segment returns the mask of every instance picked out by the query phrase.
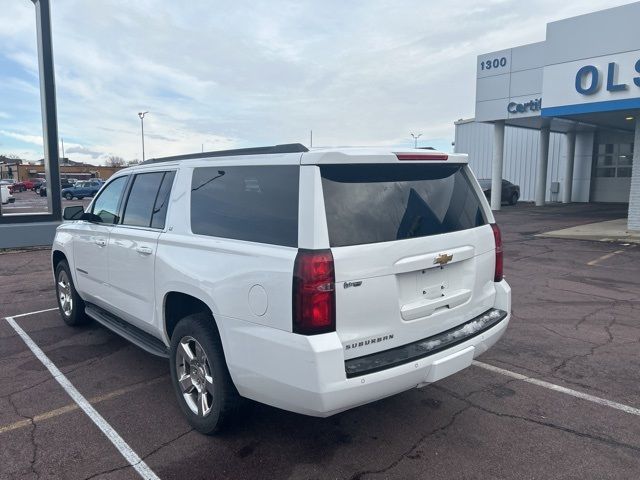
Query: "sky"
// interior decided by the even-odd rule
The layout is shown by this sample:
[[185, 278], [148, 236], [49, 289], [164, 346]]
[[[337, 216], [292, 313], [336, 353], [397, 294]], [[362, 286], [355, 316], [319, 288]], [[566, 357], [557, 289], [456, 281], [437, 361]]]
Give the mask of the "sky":
[[[536, 0], [433, 1], [429, 0], [292, 1], [136, 0], [53, 0], [52, 15], [59, 132], [68, 158], [98, 165], [114, 154], [128, 161], [142, 158], [139, 111], [149, 111], [144, 122], [146, 158], [223, 149], [299, 142], [309, 146], [312, 129], [314, 146], [413, 146], [412, 132], [421, 135], [419, 145], [451, 151], [455, 120], [474, 116], [476, 55], [545, 39], [546, 23], [627, 3], [613, 0], [586, 0], [567, 2]], [[30, 0], [0, 0], [0, 154], [13, 154], [28, 160], [43, 158], [34, 7]]]

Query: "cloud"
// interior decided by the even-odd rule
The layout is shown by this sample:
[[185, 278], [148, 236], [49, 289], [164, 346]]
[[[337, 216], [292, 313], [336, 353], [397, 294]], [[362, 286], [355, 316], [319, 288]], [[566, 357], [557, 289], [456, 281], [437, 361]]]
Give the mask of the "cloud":
[[3, 130], [0, 130], [0, 134], [17, 140], [21, 142], [28, 143], [41, 146], [43, 145], [43, 140], [42, 136], [38, 135], [25, 134]]
[[96, 151], [97, 150], [92, 150], [88, 148], [80, 146], [73, 146], [65, 148], [65, 155], [69, 157], [69, 154], [80, 154], [89, 156], [94, 159], [104, 156], [104, 152]]
[[[473, 115], [476, 55], [544, 39], [546, 22], [620, 4], [625, 0], [587, 0], [579, 2], [493, 0], [445, 2], [371, 0], [366, 2], [274, 0], [257, 0], [249, 7], [242, 2], [221, 1], [212, 9], [210, 0], [194, 0], [186, 3], [167, 0], [141, 0], [134, 2], [69, 0], [53, 5], [53, 22], [59, 131], [67, 146], [66, 152], [93, 163], [113, 154], [129, 159], [142, 158], [138, 111], [149, 110], [145, 122], [145, 152], [148, 158], [213, 149], [293, 142], [308, 143], [310, 129], [314, 130], [314, 145], [413, 145], [409, 132], [422, 132], [421, 144], [449, 145], [454, 135], [453, 120]], [[41, 123], [34, 34], [35, 20], [31, 2], [6, 2], [0, 21], [0, 94], [4, 116], [0, 114], [0, 131], [17, 142], [33, 143], [39, 136], [23, 133], [41, 131]], [[33, 148], [31, 156], [41, 158], [41, 150]]]

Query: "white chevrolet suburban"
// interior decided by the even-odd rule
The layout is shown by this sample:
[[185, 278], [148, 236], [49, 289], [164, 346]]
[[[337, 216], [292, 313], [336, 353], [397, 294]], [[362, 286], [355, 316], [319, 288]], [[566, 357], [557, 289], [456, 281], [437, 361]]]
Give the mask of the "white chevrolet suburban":
[[102, 188], [85, 211], [79, 206], [66, 208], [53, 245], [52, 258], [59, 308], [65, 323], [76, 326], [91, 318], [153, 354], [167, 357], [178, 401], [189, 422], [200, 432], [211, 434], [228, 421], [242, 396], [303, 415], [326, 416], [444, 378], [466, 367], [502, 337], [510, 318], [510, 288], [503, 278], [501, 235], [479, 185], [468, 167], [466, 156], [425, 150], [390, 151], [379, 149], [313, 149], [296, 144], [160, 158], [117, 172]]

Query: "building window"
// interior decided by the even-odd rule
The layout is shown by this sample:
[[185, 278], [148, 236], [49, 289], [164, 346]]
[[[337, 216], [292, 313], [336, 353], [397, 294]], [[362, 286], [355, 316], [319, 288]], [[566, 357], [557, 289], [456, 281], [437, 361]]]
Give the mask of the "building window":
[[615, 177], [622, 178], [626, 178], [631, 177], [631, 167], [633, 159], [634, 143], [598, 143], [596, 147], [596, 152], [594, 174], [597, 177], [606, 177], [611, 178]]

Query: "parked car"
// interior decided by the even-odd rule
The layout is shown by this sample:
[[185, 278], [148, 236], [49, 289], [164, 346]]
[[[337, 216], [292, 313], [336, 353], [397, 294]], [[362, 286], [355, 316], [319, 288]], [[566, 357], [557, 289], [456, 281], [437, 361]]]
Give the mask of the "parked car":
[[34, 184], [34, 179], [27, 179], [17, 183], [16, 185], [19, 189], [19, 191], [24, 191], [31, 190], [34, 188], [35, 182]]
[[13, 203], [15, 202], [15, 198], [11, 193], [7, 185], [3, 184], [1, 185], [0, 186], [0, 202], [3, 204]]
[[503, 334], [510, 319], [511, 289], [504, 279], [500, 230], [464, 155], [418, 150], [395, 152], [382, 149], [324, 149], [311, 152], [299, 144], [162, 158], [116, 172], [84, 211], [82, 206], [65, 207], [63, 224], [58, 227], [51, 253], [59, 308], [63, 321], [74, 327], [92, 318], [149, 352], [169, 359], [172, 382], [179, 406], [193, 427], [209, 435], [230, 421], [241, 396], [298, 413], [324, 417], [422, 385], [434, 382], [471, 365], [474, 358], [489, 349]]
[[37, 193], [38, 188], [41, 186], [44, 181], [44, 179], [38, 178], [33, 178], [35, 179], [31, 179], [31, 189], [29, 189]]
[[12, 181], [11, 184], [10, 188], [12, 192], [12, 193], [21, 192], [26, 190], [26, 188], [23, 182], [16, 181]]
[[[520, 195], [520, 187], [508, 181], [503, 179], [502, 182], [501, 197], [501, 201], [509, 203], [510, 205], [514, 205], [518, 202]], [[491, 196], [491, 189], [492, 179], [478, 179], [479, 182], [486, 197], [490, 200]]]
[[61, 187], [62, 189], [69, 188], [73, 187], [75, 185], [76, 181], [72, 181], [69, 179], [63, 179], [65, 178], [61, 179]]
[[6, 179], [2, 179], [4, 180], [0, 180], [0, 186], [5, 186], [11, 194], [14, 192], [15, 186], [15, 182], [12, 180]]
[[102, 180], [96, 179], [91, 180], [83, 181], [76, 182], [72, 187], [64, 188], [61, 191], [62, 196], [68, 200], [72, 200], [73, 198], [82, 199], [86, 197], [91, 197], [95, 195], [100, 189], [103, 184]]
[[[63, 189], [70, 188], [74, 186], [76, 182], [75, 179], [62, 179], [61, 182], [61, 189]], [[46, 197], [47, 195], [47, 189], [46, 180], [44, 180], [40, 187], [37, 190], [37, 194], [38, 192], [41, 197]]]

